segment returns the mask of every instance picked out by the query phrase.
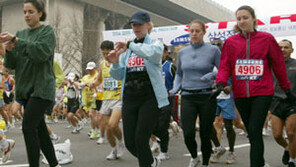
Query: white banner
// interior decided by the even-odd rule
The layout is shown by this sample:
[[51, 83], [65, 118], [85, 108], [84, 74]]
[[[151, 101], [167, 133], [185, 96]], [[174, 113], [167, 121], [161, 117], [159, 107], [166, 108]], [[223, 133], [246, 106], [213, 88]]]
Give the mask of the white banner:
[[[287, 15], [275, 16], [263, 19], [258, 19], [258, 24], [257, 31], [263, 31], [268, 32], [272, 34], [276, 37], [287, 36], [292, 36], [296, 35], [296, 14]], [[175, 45], [186, 44], [190, 41], [188, 31], [188, 25], [180, 25], [178, 26], [173, 26], [157, 27], [153, 28], [151, 35], [152, 38], [158, 39], [167, 45]], [[215, 38], [219, 38], [223, 40], [227, 39], [230, 36], [234, 34], [233, 29], [234, 25], [236, 25], [236, 21], [225, 21], [223, 22], [212, 22], [206, 24], [207, 32], [204, 38], [205, 41], [208, 42]], [[127, 29], [123, 30], [119, 30], [103, 31], [103, 40], [109, 40], [114, 42], [131, 40], [135, 37], [131, 29]]]

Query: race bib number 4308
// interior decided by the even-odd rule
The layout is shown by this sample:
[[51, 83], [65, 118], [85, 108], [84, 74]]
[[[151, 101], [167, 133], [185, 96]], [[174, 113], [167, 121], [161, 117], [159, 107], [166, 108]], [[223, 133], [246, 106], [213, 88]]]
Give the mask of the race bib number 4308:
[[262, 78], [264, 66], [263, 60], [255, 59], [239, 59], [237, 61], [236, 59], [235, 70], [236, 79], [239, 80], [258, 80]]

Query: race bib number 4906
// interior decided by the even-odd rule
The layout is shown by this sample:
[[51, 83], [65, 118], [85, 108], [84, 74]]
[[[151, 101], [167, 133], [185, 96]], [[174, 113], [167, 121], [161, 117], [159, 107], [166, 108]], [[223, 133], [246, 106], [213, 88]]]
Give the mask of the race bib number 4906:
[[239, 59], [237, 61], [236, 59], [235, 70], [236, 79], [239, 80], [258, 80], [262, 78], [264, 66], [263, 60], [255, 59]]

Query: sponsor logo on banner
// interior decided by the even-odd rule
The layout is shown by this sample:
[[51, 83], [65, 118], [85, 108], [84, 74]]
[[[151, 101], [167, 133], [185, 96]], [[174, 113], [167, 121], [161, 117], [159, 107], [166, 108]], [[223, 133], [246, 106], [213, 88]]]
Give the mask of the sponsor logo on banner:
[[186, 44], [190, 42], [190, 39], [189, 34], [184, 34], [186, 35], [182, 35], [176, 38], [171, 41], [171, 45], [182, 45]]

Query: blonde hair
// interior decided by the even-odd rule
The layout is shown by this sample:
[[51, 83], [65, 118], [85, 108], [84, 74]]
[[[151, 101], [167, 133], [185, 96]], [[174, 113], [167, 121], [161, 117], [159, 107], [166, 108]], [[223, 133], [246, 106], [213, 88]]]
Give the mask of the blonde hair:
[[148, 27], [148, 34], [150, 34], [151, 33], [154, 26], [153, 22], [151, 21], [150, 21], [146, 23]]

